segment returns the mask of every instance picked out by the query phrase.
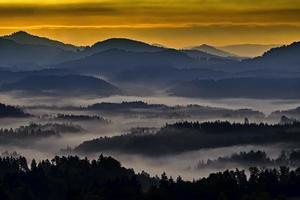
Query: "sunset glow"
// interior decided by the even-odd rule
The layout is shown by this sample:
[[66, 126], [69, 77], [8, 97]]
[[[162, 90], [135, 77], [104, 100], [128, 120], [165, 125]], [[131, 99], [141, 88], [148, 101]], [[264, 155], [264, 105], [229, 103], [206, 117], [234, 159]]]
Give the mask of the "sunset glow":
[[127, 37], [177, 47], [182, 47], [200, 43], [207, 43], [217, 45], [244, 43], [260, 43], [264, 44], [281, 43], [289, 43], [300, 39], [300, 2], [296, 0], [251, 0], [188, 0], [184, 1], [176, 0], [161, 1], [157, 0], [147, 0], [143, 1], [131, 0], [103, 0], [97, 1], [71, 0], [63, 1], [47, 0], [38, 2], [33, 0], [17, 1], [0, 0], [0, 34], [7, 34], [19, 30], [24, 30], [32, 33], [54, 38], [70, 43], [81, 45], [91, 44], [99, 40], [111, 37]]

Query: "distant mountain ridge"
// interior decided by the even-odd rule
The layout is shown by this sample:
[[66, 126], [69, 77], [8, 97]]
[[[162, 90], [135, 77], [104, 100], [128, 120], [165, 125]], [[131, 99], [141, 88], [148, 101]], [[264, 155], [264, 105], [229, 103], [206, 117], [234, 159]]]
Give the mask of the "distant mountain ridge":
[[191, 47], [186, 49], [198, 50], [212, 55], [213, 55], [221, 57], [239, 57], [239, 56], [225, 51], [209, 45], [205, 44], [198, 46]]
[[256, 57], [261, 56], [266, 52], [273, 48], [281, 46], [281, 45], [272, 44], [268, 45], [254, 44], [239, 44], [237, 45], [231, 45], [216, 47], [218, 48], [225, 51], [230, 52], [230, 53], [245, 57]]
[[67, 51], [71, 51], [75, 52], [81, 48], [74, 45], [68, 44], [66, 44], [62, 42], [50, 39], [43, 37], [36, 36], [23, 31], [19, 31], [9, 35], [4, 36], [1, 38], [6, 39], [8, 39], [20, 44], [33, 45], [41, 45], [45, 46], [58, 48]]
[[85, 51], [90, 53], [91, 54], [98, 53], [104, 51], [110, 50], [111, 49], [115, 49], [127, 51], [138, 52], [154, 52], [161, 51], [165, 49], [164, 47], [160, 47], [152, 45], [139, 41], [129, 39], [125, 38], [112, 38], [110, 39], [109, 39], [102, 41], [96, 43], [90, 47], [86, 48]]
[[[98, 42], [91, 46], [78, 50], [65, 50], [64, 48], [74, 48], [60, 42], [36, 36], [23, 32], [18, 32], [9, 36], [0, 37], [0, 83], [3, 89], [10, 90], [25, 89], [43, 91], [60, 89], [61, 94], [64, 89], [76, 92], [76, 88], [86, 87], [82, 91], [93, 94], [102, 92], [93, 87], [93, 83], [100, 87], [100, 80], [92, 82], [93, 77], [103, 77], [107, 80], [120, 86], [123, 91], [133, 91], [132, 85], [141, 85], [151, 90], [171, 91], [171, 94], [181, 96], [202, 96], [216, 98], [220, 96], [233, 97], [268, 98], [272, 97], [281, 98], [300, 98], [296, 93], [299, 91], [300, 65], [300, 42], [271, 49], [261, 56], [242, 60], [235, 55], [208, 45], [202, 45], [195, 49], [174, 49], [166, 47], [148, 44], [144, 42], [123, 38], [113, 38]], [[74, 87], [70, 89], [65, 87], [70, 83], [65, 80], [73, 81]], [[273, 93], [269, 91], [275, 88], [279, 88], [281, 92]], [[180, 86], [174, 84], [185, 81]], [[79, 76], [73, 79], [69, 75]], [[236, 87], [244, 87], [243, 91]], [[220, 91], [228, 91], [222, 95]], [[54, 80], [61, 83], [60, 87]], [[34, 82], [28, 78], [35, 78]], [[47, 83], [49, 87], [43, 88]], [[112, 92], [108, 94], [114, 94], [119, 92]], [[89, 76], [86, 80], [83, 76]], [[256, 83], [253, 87], [252, 82]]]
[[[113, 66], [127, 64], [132, 66], [141, 65], [151, 65], [155, 67], [164, 65], [170, 67], [174, 65], [178, 66], [180, 65], [194, 67], [200, 62], [206, 63], [208, 60], [212, 60], [212, 63], [217, 63], [227, 61], [218, 56], [196, 50], [178, 50], [165, 47], [151, 45], [144, 42], [134, 40], [125, 38], [113, 38], [98, 42], [91, 46], [79, 50], [79, 47], [71, 45], [65, 44], [61, 42], [33, 35], [22, 31], [20, 31], [9, 35], [1, 37], [0, 40], [6, 41], [6, 44], [0, 46], [0, 53], [2, 50], [3, 59], [1, 65], [11, 67], [18, 70], [42, 69], [49, 66], [61, 63], [63, 64], [80, 62], [80, 60], [86, 60], [86, 58], [95, 58], [96, 54], [101, 54], [109, 56], [100, 61], [95, 60], [100, 66], [104, 63], [113, 64]], [[121, 62], [117, 63], [119, 59], [124, 61], [124, 57], [120, 58], [120, 52], [122, 51], [132, 58], [130, 63], [126, 62]], [[116, 53], [113, 55], [108, 55], [107, 52]], [[142, 54], [143, 59], [136, 58]], [[157, 56], [153, 56], [156, 52]], [[135, 56], [136, 61], [133, 60]], [[120, 68], [123, 66], [116, 66]], [[92, 67], [88, 66], [87, 69]], [[112, 59], [109, 62], [108, 59]]]

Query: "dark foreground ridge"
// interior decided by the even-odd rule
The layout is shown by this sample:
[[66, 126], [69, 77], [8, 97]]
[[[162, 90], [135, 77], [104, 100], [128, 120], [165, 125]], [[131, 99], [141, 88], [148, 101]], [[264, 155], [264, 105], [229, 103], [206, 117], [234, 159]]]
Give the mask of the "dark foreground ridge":
[[179, 177], [175, 180], [169, 178], [166, 174], [162, 174], [160, 178], [151, 176], [144, 172], [137, 174], [133, 170], [122, 167], [120, 163], [111, 157], [105, 157], [101, 155], [98, 160], [81, 159], [73, 156], [67, 157], [56, 157], [50, 161], [44, 160], [38, 163], [34, 159], [29, 168], [27, 161], [24, 157], [14, 158], [10, 157], [0, 158], [0, 200], [39, 200], [43, 199], [52, 200], [119, 200], [137, 200], [170, 199], [177, 200], [187, 199], [191, 200], [208, 199], [212, 200], [223, 199], [237, 200], [244, 199], [287, 199], [300, 197], [299, 182], [300, 184], [300, 168], [292, 170], [286, 167], [282, 167], [278, 169], [266, 169], [250, 168], [250, 176], [247, 178], [245, 171], [227, 171], [211, 174], [206, 178], [192, 181], [185, 181]]

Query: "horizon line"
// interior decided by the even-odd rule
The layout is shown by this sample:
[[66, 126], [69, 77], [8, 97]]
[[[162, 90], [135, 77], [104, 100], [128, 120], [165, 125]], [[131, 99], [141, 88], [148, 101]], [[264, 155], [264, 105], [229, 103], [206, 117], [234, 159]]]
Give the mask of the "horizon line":
[[[47, 39], [54, 41], [60, 42], [68, 45], [72, 45], [78, 47], [88, 47], [93, 45], [99, 42], [102, 42], [111, 39], [123, 39], [132, 40], [138, 42], [142, 42], [153, 46], [160, 45], [161, 45], [166, 48], [171, 48], [180, 50], [183, 49], [190, 49], [197, 46], [206, 45], [214, 47], [218, 47], [220, 48], [229, 46], [242, 45], [257, 45], [268, 46], [287, 45], [292, 44], [293, 42], [289, 43], [276, 43], [278, 44], [272, 43], [229, 43], [225, 45], [220, 45], [210, 44], [209, 42], [205, 43], [197, 43], [193, 46], [186, 46], [177, 48], [169, 46], [170, 45], [163, 45], [159, 43], [152, 42], [147, 42], [142, 40], [136, 39], [132, 37], [106, 37], [103, 39], [96, 40], [95, 42], [87, 45], [77, 45], [72, 43], [66, 42], [63, 41], [53, 37], [44, 36], [42, 35], [30, 33], [30, 31], [24, 31], [27, 29], [19, 29], [18, 31], [14, 31], [7, 34], [1, 34], [0, 37], [1, 38], [3, 39], [3, 37], [12, 35], [19, 32], [23, 32], [29, 34], [29, 35]], [[294, 41], [294, 42], [298, 42], [299, 41]]]

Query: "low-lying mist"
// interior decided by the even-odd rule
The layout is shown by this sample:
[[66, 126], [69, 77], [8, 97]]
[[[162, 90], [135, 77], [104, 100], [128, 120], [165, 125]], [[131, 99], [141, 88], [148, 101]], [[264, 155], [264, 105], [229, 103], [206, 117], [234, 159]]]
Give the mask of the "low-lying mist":
[[1, 93], [0, 96], [2, 103], [6, 103], [14, 105], [27, 106], [31, 106], [44, 105], [62, 107], [69, 106], [85, 106], [90, 105], [95, 103], [106, 102], [110, 102], [119, 103], [125, 101], [129, 102], [132, 101], [142, 101], [153, 104], [163, 104], [171, 106], [180, 105], [199, 104], [197, 105], [216, 107], [221, 107], [231, 109], [236, 109], [247, 108], [260, 111], [268, 115], [272, 112], [278, 110], [285, 110], [294, 108], [299, 106], [300, 100], [295, 99], [291, 100], [285, 99], [259, 99], [237, 98], [225, 98], [211, 99], [195, 98], [175, 97], [169, 96], [164, 93], [157, 94], [152, 96], [124, 96], [116, 95], [108, 97], [85, 96], [77, 97], [65, 97], [43, 96], [27, 96], [20, 93], [14, 92], [10, 92], [8, 93]]
[[[1, 102], [13, 105], [18, 105], [33, 116], [25, 118], [1, 118], [0, 121], [1, 128], [17, 128], [21, 126], [25, 126], [31, 123], [66, 123], [80, 126], [85, 130], [79, 134], [65, 133], [58, 137], [48, 137], [30, 141], [23, 141], [27, 144], [22, 145], [18, 144], [0, 145], [0, 152], [11, 152], [15, 151], [29, 159], [34, 158], [38, 160], [46, 159], [50, 159], [54, 156], [60, 154], [62, 149], [73, 148], [81, 144], [82, 142], [92, 140], [101, 137], [110, 137], [119, 135], [129, 133], [132, 128], [139, 127], [160, 128], [167, 124], [171, 124], [180, 121], [200, 121], [198, 122], [221, 120], [228, 120], [232, 122], [244, 122], [244, 118], [231, 118], [193, 117], [179, 117], [175, 118], [161, 117], [150, 117], [142, 114], [136, 115], [126, 115], [126, 112], [120, 113], [106, 113], [100, 110], [77, 109], [96, 103], [106, 102], [143, 101], [154, 104], [164, 104], [170, 106], [195, 104], [232, 109], [249, 108], [268, 114], [276, 110], [281, 110], [294, 108], [298, 106], [300, 101], [276, 100], [271, 101], [251, 99], [220, 99], [216, 100], [185, 98], [161, 96], [144, 97], [128, 96], [115, 96], [104, 98], [86, 97], [78, 98], [74, 98], [34, 97], [19, 96], [19, 94], [1, 94]], [[180, 176], [186, 179], [191, 180], [195, 178], [206, 176], [210, 173], [218, 170], [206, 168], [201, 170], [194, 168], [200, 160], [215, 159], [221, 156], [228, 156], [234, 153], [242, 151], [259, 150], [265, 151], [271, 157], [275, 157], [279, 155], [282, 150], [290, 149], [294, 148], [281, 144], [271, 145], [241, 145], [219, 148], [212, 148], [186, 152], [172, 155], [164, 155], [157, 157], [134, 154], [130, 154], [122, 152], [98, 152], [93, 154], [80, 154], [81, 157], [97, 158], [102, 153], [106, 155], [111, 155], [120, 161], [125, 166], [133, 169], [139, 172], [146, 171], [153, 175], [159, 175], [164, 172], [174, 177]], [[110, 123], [104, 124], [96, 120], [91, 120], [83, 121], [79, 120], [73, 121], [52, 119], [50, 116], [54, 116], [60, 113], [62, 114], [85, 115], [90, 116], [95, 115], [100, 116], [110, 121]], [[269, 119], [252, 119], [252, 122], [270, 122], [275, 123], [277, 119], [273, 121]], [[245, 167], [237, 165], [234, 167]]]

